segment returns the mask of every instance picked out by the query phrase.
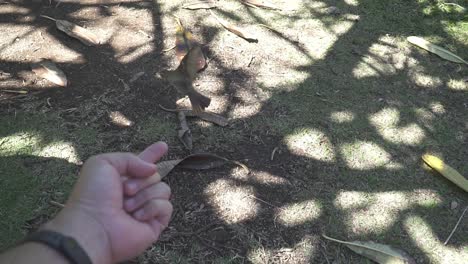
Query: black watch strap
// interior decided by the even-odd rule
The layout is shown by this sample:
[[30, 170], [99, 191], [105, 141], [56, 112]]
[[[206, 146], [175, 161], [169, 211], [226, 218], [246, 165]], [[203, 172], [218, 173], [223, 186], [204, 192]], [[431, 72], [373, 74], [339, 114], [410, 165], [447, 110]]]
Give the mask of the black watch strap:
[[65, 257], [70, 263], [75, 264], [92, 264], [91, 260], [87, 254], [74, 238], [53, 231], [47, 230], [41, 230], [34, 233], [25, 238], [24, 242], [36, 242], [44, 244], [57, 251]]

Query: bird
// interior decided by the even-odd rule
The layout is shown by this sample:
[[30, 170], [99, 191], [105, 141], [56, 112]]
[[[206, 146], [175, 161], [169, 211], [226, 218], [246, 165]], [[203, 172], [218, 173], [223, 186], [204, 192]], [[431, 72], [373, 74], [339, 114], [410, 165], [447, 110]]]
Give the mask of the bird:
[[183, 58], [180, 64], [176, 70], [170, 71], [166, 71], [164, 75], [169, 82], [177, 89], [182, 93], [188, 95], [191, 103], [193, 112], [197, 114], [202, 112], [211, 104], [211, 99], [197, 91], [193, 86], [193, 81], [196, 77], [197, 73], [205, 67], [206, 63], [204, 55], [200, 45], [196, 45], [191, 48]]

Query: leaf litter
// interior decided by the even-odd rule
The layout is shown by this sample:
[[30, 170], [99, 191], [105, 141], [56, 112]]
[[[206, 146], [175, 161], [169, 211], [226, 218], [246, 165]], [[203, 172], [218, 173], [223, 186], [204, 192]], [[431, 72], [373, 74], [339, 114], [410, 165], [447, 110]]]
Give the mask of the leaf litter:
[[200, 153], [196, 154], [189, 155], [181, 159], [170, 160], [157, 163], [156, 165], [158, 169], [157, 172], [160, 175], [161, 179], [165, 177], [176, 167], [193, 170], [205, 170], [217, 168], [225, 165], [229, 163], [235, 164], [245, 169], [248, 174], [249, 172], [248, 167], [240, 162], [228, 159], [214, 154], [208, 153]]
[[468, 192], [468, 180], [457, 171], [448, 165], [443, 161], [439, 158], [435, 156], [428, 154], [424, 154], [422, 158], [426, 164], [427, 164], [433, 169], [465, 191], [466, 192]]
[[217, 16], [210, 9], [211, 14], [224, 28], [238, 36], [250, 42], [258, 42], [258, 38], [255, 35], [248, 32], [244, 29], [235, 25], [232, 24], [225, 20], [220, 18]]
[[37, 76], [47, 80], [57, 85], [65, 87], [68, 83], [67, 78], [65, 74], [62, 70], [58, 68], [56, 64], [50, 60], [43, 59], [40, 62], [31, 64], [31, 68], [32, 70]]
[[426, 40], [420, 37], [415, 36], [411, 36], [406, 39], [410, 42], [410, 43], [426, 50], [437, 55], [442, 58], [456, 63], [462, 63], [468, 65], [468, 62], [463, 59], [457, 55], [437, 45], [433, 44]]
[[66, 20], [61, 20], [50, 17], [48, 16], [42, 15], [40, 16], [54, 21], [55, 21], [56, 25], [57, 28], [69, 36], [77, 39], [87, 46], [95, 46], [100, 44], [100, 42], [97, 36], [89, 30]]
[[216, 4], [215, 1], [211, 0], [205, 0], [201, 1], [195, 1], [187, 3], [182, 6], [182, 8], [192, 10], [205, 9], [209, 9], [216, 8]]
[[343, 244], [353, 251], [374, 261], [381, 264], [416, 264], [415, 260], [411, 257], [407, 253], [403, 251], [384, 244], [377, 243], [370, 241], [344, 241], [336, 239], [324, 235], [322, 236], [328, 240]]
[[242, 3], [248, 6], [256, 8], [262, 8], [274, 10], [281, 10], [281, 9], [272, 3], [268, 1], [264, 0], [241, 0]]

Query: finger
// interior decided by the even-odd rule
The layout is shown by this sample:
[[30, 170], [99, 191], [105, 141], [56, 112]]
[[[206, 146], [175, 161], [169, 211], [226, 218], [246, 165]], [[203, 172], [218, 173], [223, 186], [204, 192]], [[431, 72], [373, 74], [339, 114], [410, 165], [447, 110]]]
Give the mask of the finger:
[[161, 176], [158, 174], [160, 173], [156, 173], [151, 176], [144, 179], [130, 179], [125, 182], [124, 183], [124, 191], [125, 195], [129, 196], [133, 196], [134, 195], [141, 190], [148, 187], [149, 186], [159, 183], [161, 180]]
[[157, 199], [153, 199], [144, 204], [144, 206], [132, 214], [134, 218], [140, 221], [148, 221], [154, 219], [158, 220], [162, 225], [167, 225], [171, 216], [173, 211], [173, 207], [171, 203], [167, 200]]
[[157, 199], [168, 200], [171, 194], [171, 190], [169, 186], [164, 182], [160, 182], [160, 183], [152, 185], [138, 192], [135, 196], [128, 198], [124, 201], [124, 209], [128, 212], [132, 212], [144, 205], [147, 202], [153, 199]]
[[164, 142], [157, 142], [148, 147], [142, 152], [138, 155], [141, 159], [147, 162], [153, 163], [157, 161], [168, 152], [168, 145]]
[[131, 177], [135, 177], [139, 178], [148, 177], [152, 175], [156, 172], [156, 165], [145, 161], [133, 154], [127, 153], [110, 153], [108, 154], [102, 154], [94, 157], [91, 159], [101, 163], [106, 163], [116, 169], [120, 175], [123, 175]]
[[160, 223], [160, 221], [156, 219], [153, 219], [149, 221], [148, 222], [152, 229], [155, 235], [159, 238], [159, 237], [161, 233], [167, 226]]

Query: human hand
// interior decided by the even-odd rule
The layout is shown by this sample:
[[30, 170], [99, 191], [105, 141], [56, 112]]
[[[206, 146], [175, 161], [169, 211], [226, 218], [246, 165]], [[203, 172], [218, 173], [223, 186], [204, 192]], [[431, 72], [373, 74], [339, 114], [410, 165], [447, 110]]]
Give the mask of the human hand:
[[45, 225], [45, 229], [54, 230], [75, 238], [90, 256], [94, 263], [114, 263], [129, 259], [141, 253], [148, 247], [157, 240], [163, 229], [168, 225], [173, 209], [169, 199], [171, 193], [168, 185], [162, 182], [156, 171], [156, 167], [153, 163], [160, 159], [167, 151], [167, 145], [163, 143], [156, 143], [147, 148], [138, 156], [128, 153], [113, 153], [97, 155], [86, 161], [81, 171], [80, 176], [64, 209], [52, 221]]

